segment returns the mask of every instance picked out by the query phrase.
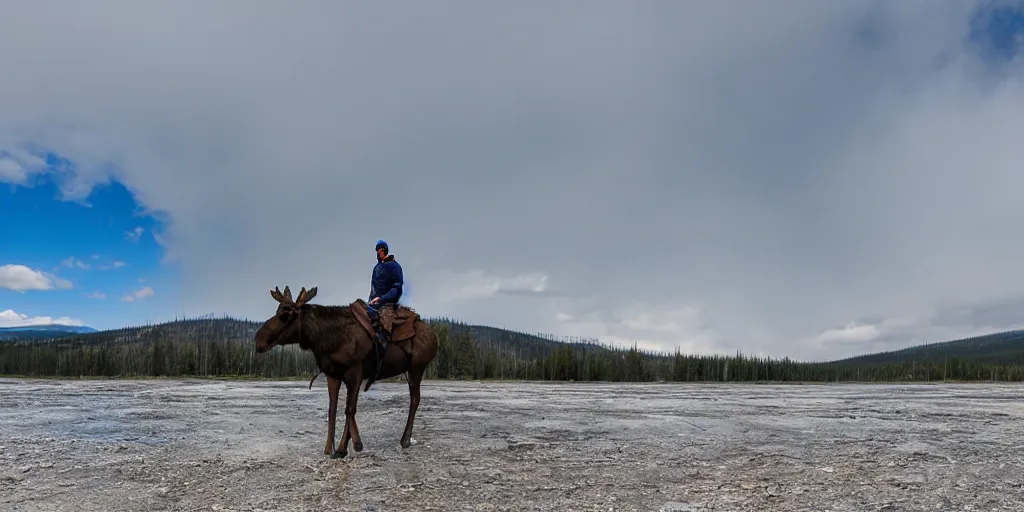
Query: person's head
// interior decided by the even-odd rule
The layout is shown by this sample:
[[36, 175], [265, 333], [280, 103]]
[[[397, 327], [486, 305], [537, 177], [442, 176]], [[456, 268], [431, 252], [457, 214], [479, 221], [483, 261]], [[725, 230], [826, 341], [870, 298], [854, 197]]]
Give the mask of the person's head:
[[375, 251], [379, 259], [383, 259], [387, 256], [389, 252], [389, 248], [387, 244], [384, 240], [378, 240], [375, 246]]

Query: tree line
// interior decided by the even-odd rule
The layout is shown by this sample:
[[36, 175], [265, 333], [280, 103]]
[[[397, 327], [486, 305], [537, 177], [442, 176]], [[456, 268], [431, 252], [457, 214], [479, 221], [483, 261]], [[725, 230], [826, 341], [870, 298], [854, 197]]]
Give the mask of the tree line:
[[[427, 379], [482, 379], [639, 382], [675, 381], [680, 382], [830, 382], [853, 381], [884, 382], [917, 381], [1024, 381], [1024, 358], [1017, 356], [1003, 359], [977, 358], [947, 350], [938, 357], [909, 358], [905, 352], [896, 357], [828, 362], [800, 362], [785, 358], [669, 353], [656, 353], [632, 347], [607, 346], [593, 339], [563, 338], [465, 324], [445, 317], [427, 320], [439, 340], [439, 353], [427, 371]], [[200, 318], [39, 340], [0, 340], [0, 375], [51, 377], [175, 377], [308, 378], [318, 371], [311, 354], [293, 345], [278, 347], [265, 354], [254, 354], [253, 338], [259, 322], [228, 318]], [[1000, 344], [1000, 354], [1008, 349]]]

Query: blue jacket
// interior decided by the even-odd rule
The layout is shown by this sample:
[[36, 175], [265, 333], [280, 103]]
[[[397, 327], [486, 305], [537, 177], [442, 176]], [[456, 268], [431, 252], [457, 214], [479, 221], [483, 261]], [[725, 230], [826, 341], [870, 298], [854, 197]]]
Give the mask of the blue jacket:
[[394, 260], [394, 255], [388, 255], [382, 261], [378, 256], [378, 261], [373, 270], [371, 277], [371, 289], [368, 301], [379, 296], [382, 303], [398, 303], [402, 293], [402, 288], [404, 281], [402, 268], [398, 262]]

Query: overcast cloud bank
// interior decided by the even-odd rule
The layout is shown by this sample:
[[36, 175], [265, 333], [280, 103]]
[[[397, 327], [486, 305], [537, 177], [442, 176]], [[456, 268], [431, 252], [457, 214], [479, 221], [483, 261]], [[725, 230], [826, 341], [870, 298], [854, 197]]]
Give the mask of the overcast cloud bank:
[[[69, 200], [83, 200], [94, 185], [115, 178], [130, 188], [140, 203], [167, 222], [157, 237], [184, 271], [182, 313], [224, 311], [257, 319], [273, 314], [270, 287], [319, 286], [319, 303], [346, 303], [367, 293], [375, 240], [388, 239], [410, 282], [407, 302], [427, 314], [531, 331], [590, 336], [655, 348], [828, 358], [1020, 326], [1024, 295], [1022, 220], [1024, 97], [1014, 38], [978, 39], [980, 1], [822, 2], [793, 0], [780, 5], [761, 2], [549, 3], [408, 2], [400, 9], [336, 2], [33, 2], [7, 7], [0, 24], [0, 181], [29, 186], [41, 172], [56, 173]], [[49, 150], [74, 163], [50, 172], [38, 156]], [[43, 278], [25, 275], [25, 286], [43, 286]]]

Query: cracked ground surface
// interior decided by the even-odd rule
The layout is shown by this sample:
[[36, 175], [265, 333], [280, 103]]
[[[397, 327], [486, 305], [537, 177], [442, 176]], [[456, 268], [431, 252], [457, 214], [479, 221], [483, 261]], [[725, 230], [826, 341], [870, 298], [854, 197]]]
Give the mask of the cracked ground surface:
[[984, 384], [836, 384], [826, 385], [425, 382], [411, 448], [403, 450], [398, 444], [409, 404], [406, 384], [384, 381], [360, 396], [357, 420], [366, 449], [339, 460], [322, 455], [326, 434], [327, 394], [322, 377], [309, 391], [306, 382], [180, 380], [84, 381], [0, 379], [0, 509], [9, 511], [262, 510], [289, 511], [495, 510], [584, 511], [783, 511], [1024, 510], [1024, 386]]

